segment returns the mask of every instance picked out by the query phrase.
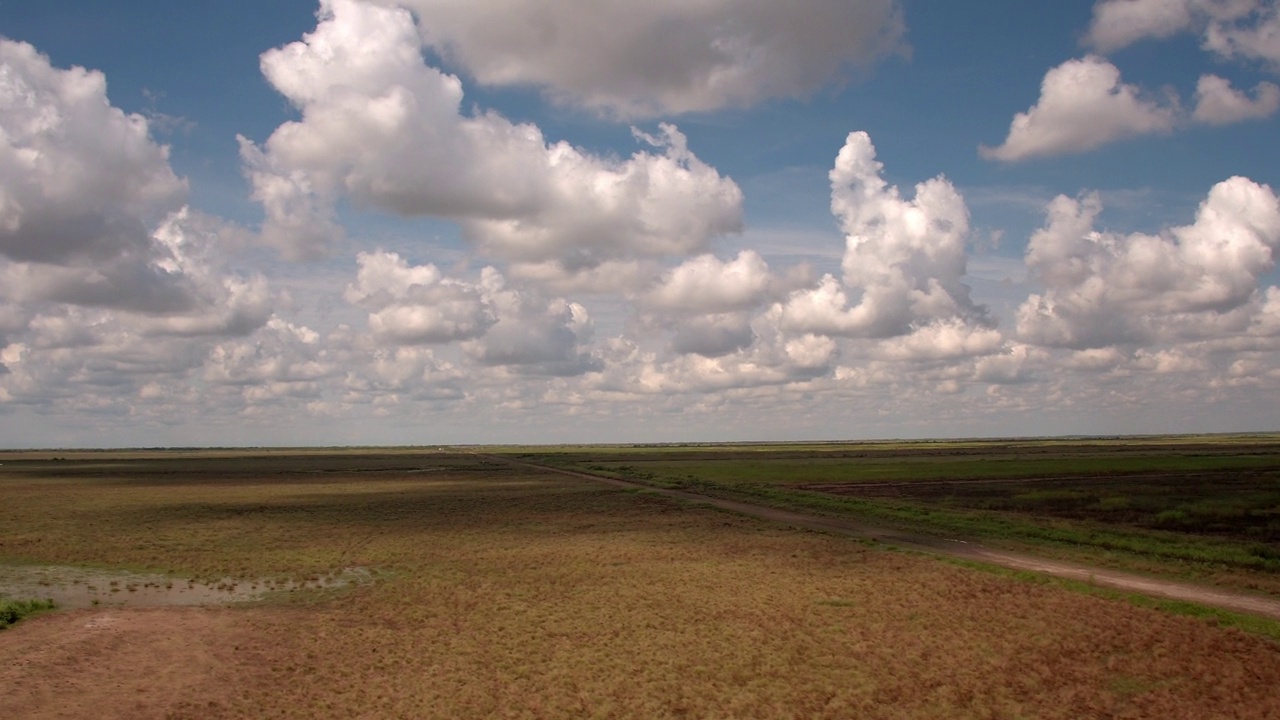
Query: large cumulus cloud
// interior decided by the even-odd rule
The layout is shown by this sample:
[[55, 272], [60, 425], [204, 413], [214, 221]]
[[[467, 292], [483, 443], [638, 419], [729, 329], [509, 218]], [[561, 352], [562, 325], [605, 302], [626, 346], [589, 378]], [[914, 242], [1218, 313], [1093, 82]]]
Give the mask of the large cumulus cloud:
[[241, 231], [232, 224], [186, 206], [187, 182], [172, 171], [167, 148], [153, 140], [147, 119], [112, 106], [103, 73], [76, 67], [60, 69], [29, 44], [0, 39], [0, 395], [9, 405], [68, 412], [72, 417], [133, 416], [143, 407], [189, 407], [199, 394], [187, 382], [204, 364], [208, 350], [222, 339], [250, 336], [269, 322], [280, 299], [260, 272], [231, 271], [229, 250]]
[[417, 12], [424, 37], [434, 48], [484, 85], [532, 85], [545, 88], [553, 98], [616, 117], [654, 116], [748, 105], [773, 97], [804, 97], [826, 84], [841, 81], [849, 66], [865, 67], [883, 55], [900, 50], [905, 27], [896, 0], [805, 0], [784, 4], [763, 0], [711, 0], [694, 3], [639, 3], [614, 0], [580, 3], [531, 0], [512, 2], [441, 0], [396, 0]]
[[460, 221], [465, 235], [490, 257], [529, 268], [532, 275], [551, 280], [593, 269], [607, 263], [698, 252], [716, 236], [741, 229], [741, 191], [694, 155], [675, 126], [663, 125], [657, 135], [637, 133], [638, 140], [655, 151], [639, 151], [626, 159], [599, 158], [563, 142], [549, 142], [535, 125], [513, 123], [492, 112], [463, 113], [461, 81], [425, 64], [414, 20], [406, 9], [377, 7], [355, 0], [323, 0], [318, 27], [301, 41], [264, 54], [261, 66], [270, 83], [301, 110], [302, 119], [279, 127], [261, 148], [242, 138], [245, 166], [267, 215], [263, 236], [293, 258], [322, 255], [340, 236], [333, 222], [334, 204], [341, 199], [406, 215], [430, 215]]
[[1043, 345], [1079, 348], [1098, 348], [1119, 343], [1165, 342], [1182, 338], [1215, 337], [1244, 331], [1260, 299], [1259, 279], [1275, 267], [1275, 252], [1280, 245], [1280, 203], [1270, 188], [1236, 176], [1213, 186], [1191, 225], [1172, 228], [1157, 235], [1111, 233], [1094, 229], [1102, 207], [1096, 194], [1077, 199], [1060, 196], [1050, 205], [1046, 225], [1032, 236], [1027, 252], [1027, 265], [1045, 288], [1044, 293], [1031, 295], [1018, 311], [1018, 333], [1027, 340]]
[[722, 356], [748, 347], [757, 339], [751, 323], [753, 313], [786, 287], [785, 278], [775, 278], [765, 260], [756, 251], [744, 250], [735, 259], [726, 262], [710, 254], [694, 257], [669, 270], [650, 288], [637, 298], [642, 326], [671, 332], [671, 348], [676, 354], [695, 353], [710, 357]]
[[59, 69], [29, 44], [0, 39], [0, 299], [33, 313], [49, 312], [52, 306], [65, 305], [119, 311], [132, 331], [180, 334], [243, 334], [264, 323], [274, 302], [262, 276], [224, 273], [220, 234], [236, 232], [229, 224], [184, 207], [188, 184], [174, 174], [168, 162], [168, 149], [153, 141], [146, 118], [125, 113], [109, 103], [103, 74], [81, 68]]
[[882, 338], [904, 335], [931, 323], [956, 319], [976, 327], [989, 323], [985, 309], [972, 301], [965, 279], [970, 216], [960, 193], [942, 176], [916, 185], [914, 199], [905, 199], [881, 177], [883, 166], [875, 157], [875, 148], [866, 132], [850, 133], [831, 173], [832, 209], [846, 234], [842, 282], [827, 274], [816, 288], [793, 293], [782, 308], [781, 323], [791, 330], [836, 336]]
[[145, 118], [126, 114], [108, 103], [104, 74], [81, 68], [57, 69], [31, 45], [0, 38], [0, 254], [17, 261], [65, 264], [76, 260], [113, 261], [123, 256], [147, 256], [152, 225], [182, 205], [187, 183], [175, 176], [168, 163], [168, 150], [152, 141]]

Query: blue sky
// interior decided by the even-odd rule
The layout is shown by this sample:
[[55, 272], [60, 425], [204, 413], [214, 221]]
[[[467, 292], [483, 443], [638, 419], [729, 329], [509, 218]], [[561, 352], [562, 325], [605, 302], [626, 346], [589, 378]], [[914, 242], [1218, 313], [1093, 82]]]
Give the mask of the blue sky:
[[807, 0], [781, 10], [761, 1], [718, 0], [690, 9], [601, 2], [586, 12], [546, 0], [499, 3], [434, 0], [179, 4], [154, 1], [0, 3], [0, 433], [11, 446], [646, 441], [1178, 432], [1274, 429], [1280, 376], [1280, 294], [1274, 256], [1280, 246], [1277, 9], [1274, 0], [1108, 0], [1058, 3]]

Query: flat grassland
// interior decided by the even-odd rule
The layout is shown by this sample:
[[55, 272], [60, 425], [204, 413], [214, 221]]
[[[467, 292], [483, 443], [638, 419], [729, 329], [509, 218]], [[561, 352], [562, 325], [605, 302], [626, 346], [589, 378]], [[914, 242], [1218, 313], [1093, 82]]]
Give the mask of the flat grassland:
[[1039, 553], [1163, 575], [1187, 577], [1226, 587], [1280, 595], [1280, 435], [1246, 435], [1107, 439], [984, 441], [687, 447], [612, 448], [608, 454], [563, 447], [557, 454], [510, 448], [512, 455], [662, 487], [855, 517], [918, 531], [1033, 547]]
[[[757, 520], [459, 452], [349, 451], [0, 453], [0, 563], [12, 566], [72, 566], [160, 574], [183, 580], [285, 585], [361, 568], [371, 580], [339, 589], [299, 590], [218, 608], [100, 607], [40, 614], [0, 633], [0, 717], [585, 717], [884, 718], [1275, 717], [1280, 715], [1280, 645], [1258, 635], [1006, 573], [986, 572], [837, 537], [792, 530]], [[749, 494], [766, 490], [872, 504], [885, 499], [789, 487], [867, 482], [845, 458], [827, 458], [808, 448], [730, 448], [723, 467], [694, 451], [539, 449], [535, 459], [729, 492], [750, 471]], [[786, 465], [844, 465], [842, 471], [769, 473]]]

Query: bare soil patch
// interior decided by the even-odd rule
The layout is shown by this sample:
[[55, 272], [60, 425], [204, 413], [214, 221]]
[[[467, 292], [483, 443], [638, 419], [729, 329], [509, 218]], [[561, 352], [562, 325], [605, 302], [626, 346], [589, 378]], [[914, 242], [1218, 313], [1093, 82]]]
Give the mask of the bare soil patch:
[[225, 711], [231, 699], [254, 683], [254, 669], [238, 660], [256, 641], [244, 613], [214, 608], [138, 608], [58, 612], [27, 620], [0, 635], [0, 717], [36, 720], [43, 718], [153, 718], [218, 715]]

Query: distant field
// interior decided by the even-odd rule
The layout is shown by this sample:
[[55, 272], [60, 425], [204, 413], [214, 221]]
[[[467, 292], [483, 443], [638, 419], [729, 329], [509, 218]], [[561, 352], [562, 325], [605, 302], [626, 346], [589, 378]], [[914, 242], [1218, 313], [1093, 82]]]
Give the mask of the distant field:
[[1280, 435], [1242, 435], [1150, 438], [981, 441], [684, 447], [613, 448], [608, 454], [564, 447], [549, 452], [511, 451], [527, 459], [668, 487], [862, 517], [919, 529], [987, 539], [1037, 543], [1056, 552], [1149, 571], [1191, 575], [1228, 585], [1280, 593]]
[[[795, 531], [760, 521], [457, 452], [404, 451], [0, 453], [0, 563], [33, 567], [70, 566], [160, 574], [179, 580], [235, 578], [244, 583], [308, 579], [360, 567], [373, 580], [344, 589], [283, 593], [215, 612], [163, 607], [43, 613], [0, 634], [0, 717], [78, 716], [187, 717], [598, 717], [885, 718], [1274, 717], [1280, 714], [1280, 644], [1201, 620], [1064, 589], [1059, 583], [980, 571], [831, 536]], [[730, 484], [714, 450], [610, 450], [597, 455], [563, 447], [537, 457], [670, 483]], [[751, 485], [845, 501], [842, 496], [790, 488], [813, 477], [785, 479], [762, 470]], [[804, 466], [803, 458], [752, 447], [769, 469]], [[827, 467], [866, 459], [852, 456], [815, 458], [831, 482]], [[160, 650], [174, 637], [183, 642], [171, 655]], [[112, 628], [134, 634], [100, 641]], [[732, 447], [725, 461], [748, 464]]]

